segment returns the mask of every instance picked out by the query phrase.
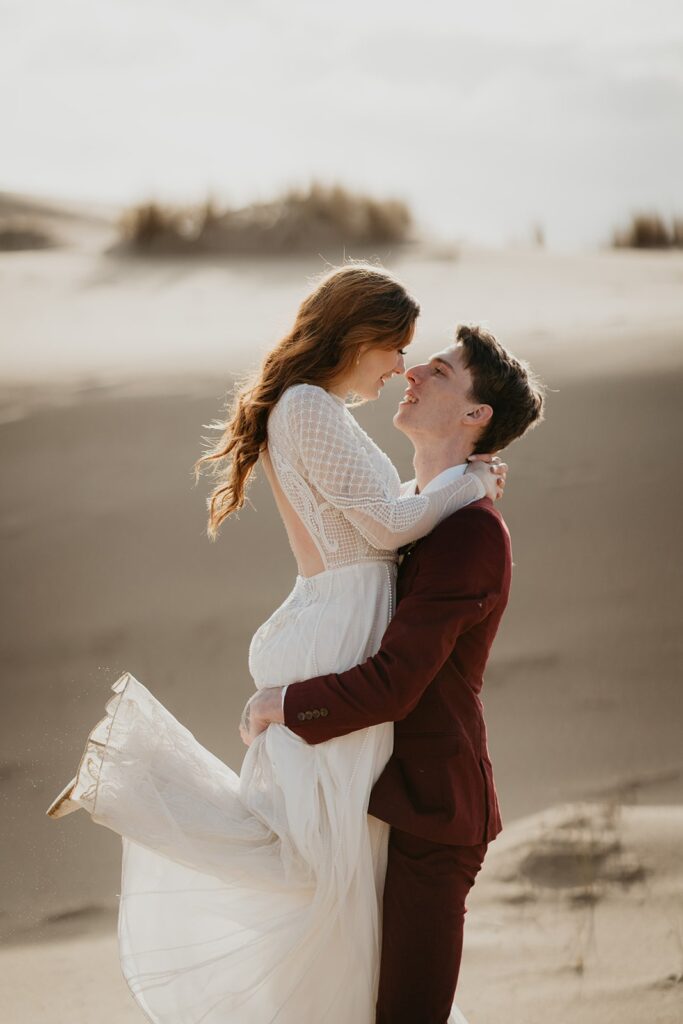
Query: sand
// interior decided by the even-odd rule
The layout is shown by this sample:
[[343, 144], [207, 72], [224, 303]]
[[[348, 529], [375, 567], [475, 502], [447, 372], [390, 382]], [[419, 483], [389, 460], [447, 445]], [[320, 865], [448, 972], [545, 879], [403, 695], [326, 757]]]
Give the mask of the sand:
[[[540, 370], [551, 387], [546, 424], [509, 450], [510, 479], [502, 509], [513, 535], [515, 566], [512, 600], [493, 653], [484, 694], [493, 759], [505, 825], [471, 897], [460, 1001], [473, 1022], [678, 1022], [682, 963], [681, 869], [671, 851], [682, 844], [683, 773], [680, 506], [683, 488], [674, 446], [681, 433], [683, 366], [683, 258], [678, 255], [461, 252], [456, 260], [427, 249], [395, 259], [395, 269], [418, 295], [425, 311], [414, 358], [444, 343], [456, 319], [482, 318]], [[213, 546], [204, 537], [204, 485], [194, 490], [190, 473], [204, 425], [217, 414], [229, 377], [257, 358], [286, 322], [317, 262], [136, 265], [101, 256], [112, 229], [105, 217], [75, 222], [63, 249], [0, 255], [4, 381], [0, 404], [3, 709], [0, 781], [4, 811], [0, 970], [7, 1021], [92, 1021], [104, 1005], [110, 1022], [141, 1019], [119, 978], [113, 932], [120, 859], [120, 840], [78, 814], [56, 824], [44, 818], [44, 808], [73, 772], [86, 731], [101, 714], [109, 683], [130, 668], [211, 750], [237, 769], [243, 755], [235, 724], [250, 687], [246, 658], [249, 637], [292, 586], [295, 568], [264, 481], [256, 480], [251, 503]], [[563, 861], [566, 881], [545, 887], [522, 867], [524, 855], [547, 848], [539, 813], [550, 815], [550, 828], [564, 835], [561, 820], [584, 815], [601, 841], [617, 833], [627, 859], [644, 866], [625, 882], [607, 880], [596, 899], [567, 892], [581, 842]], [[358, 416], [409, 477], [410, 448], [389, 422], [401, 390], [397, 381]]]
[[[465, 950], [457, 1002], [472, 1024], [500, 1024], [501, 1020], [523, 1024], [636, 1024], [673, 1024], [680, 1021], [683, 992], [683, 871], [680, 854], [683, 843], [683, 810], [669, 807], [627, 807], [596, 803], [564, 805], [515, 822], [495, 841], [469, 900]], [[11, 945], [0, 956], [1, 985], [0, 1013], [6, 1021], [48, 1021], [53, 1024], [106, 1020], [110, 1024], [131, 1024], [142, 1019], [118, 970], [116, 938], [95, 915], [83, 915], [77, 928], [74, 921], [54, 922], [44, 941]]]

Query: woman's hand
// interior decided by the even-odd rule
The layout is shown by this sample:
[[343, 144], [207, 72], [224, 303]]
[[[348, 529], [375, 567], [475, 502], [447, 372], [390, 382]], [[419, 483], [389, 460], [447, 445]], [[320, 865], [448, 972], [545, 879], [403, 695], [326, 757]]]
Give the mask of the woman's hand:
[[486, 489], [486, 496], [493, 500], [499, 500], [503, 495], [506, 482], [508, 467], [506, 463], [502, 462], [498, 456], [490, 454], [479, 454], [468, 457], [469, 465], [467, 471], [476, 473], [482, 481]]
[[243, 710], [239, 724], [239, 733], [243, 742], [248, 748], [253, 740], [251, 736], [251, 709], [250, 705], [251, 701], [248, 701]]
[[240, 735], [246, 746], [250, 746], [254, 739], [271, 724], [282, 724], [284, 720], [282, 705], [282, 687], [275, 687], [260, 690], [250, 698], [243, 711], [239, 726]]

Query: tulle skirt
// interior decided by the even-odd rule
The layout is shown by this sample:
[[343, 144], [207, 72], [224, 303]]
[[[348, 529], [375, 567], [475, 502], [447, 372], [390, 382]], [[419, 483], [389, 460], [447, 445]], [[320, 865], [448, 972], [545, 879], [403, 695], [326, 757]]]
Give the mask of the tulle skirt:
[[[129, 673], [116, 682], [106, 716], [90, 733], [74, 793], [96, 821], [122, 834], [124, 846], [119, 923], [121, 965], [132, 993], [150, 1021], [169, 1024], [373, 1024], [379, 960], [382, 891], [389, 826], [367, 815], [370, 791], [392, 752], [393, 725], [380, 725], [310, 747], [284, 726], [272, 726], [249, 747], [239, 775], [209, 752]], [[292, 593], [256, 633], [250, 646], [250, 669], [257, 687], [277, 686], [357, 665], [376, 651], [392, 612], [396, 568], [388, 562], [369, 562], [327, 571], [309, 579], [298, 577]]]

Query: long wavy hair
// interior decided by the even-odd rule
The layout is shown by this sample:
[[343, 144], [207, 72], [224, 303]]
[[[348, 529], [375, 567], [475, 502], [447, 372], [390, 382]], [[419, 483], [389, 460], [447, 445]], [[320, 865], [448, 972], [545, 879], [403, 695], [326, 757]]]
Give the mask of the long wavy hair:
[[300, 306], [293, 327], [266, 356], [258, 372], [238, 386], [226, 420], [212, 422], [210, 429], [222, 431], [220, 439], [208, 448], [195, 464], [195, 479], [207, 468], [218, 481], [207, 502], [209, 513], [207, 532], [215, 540], [222, 521], [243, 506], [249, 479], [261, 453], [267, 447], [267, 423], [270, 412], [286, 389], [295, 384], [306, 383], [327, 388], [352, 368], [363, 345], [398, 350], [411, 340], [420, 307], [400, 283], [382, 269], [365, 263], [350, 263], [327, 273]]

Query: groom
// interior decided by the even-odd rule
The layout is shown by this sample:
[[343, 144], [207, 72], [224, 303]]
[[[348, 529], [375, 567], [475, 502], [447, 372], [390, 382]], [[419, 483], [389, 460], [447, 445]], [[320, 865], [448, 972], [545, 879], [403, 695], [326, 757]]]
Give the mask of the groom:
[[[372, 790], [369, 813], [391, 825], [383, 910], [383, 938], [376, 1024], [445, 1024], [452, 1008], [462, 952], [465, 900], [484, 859], [488, 844], [502, 829], [480, 697], [485, 666], [508, 598], [512, 565], [508, 530], [490, 499], [481, 499], [449, 516], [407, 551], [397, 577], [397, 610], [384, 635], [379, 651], [360, 666], [287, 686], [259, 691], [248, 704], [251, 739], [271, 723], [282, 723], [311, 745], [383, 722], [395, 721], [394, 753]], [[393, 422], [414, 444], [415, 491], [421, 493], [464, 472], [470, 455], [501, 450], [542, 418], [543, 397], [529, 370], [480, 327], [460, 326], [454, 344], [406, 372], [408, 385]]]

